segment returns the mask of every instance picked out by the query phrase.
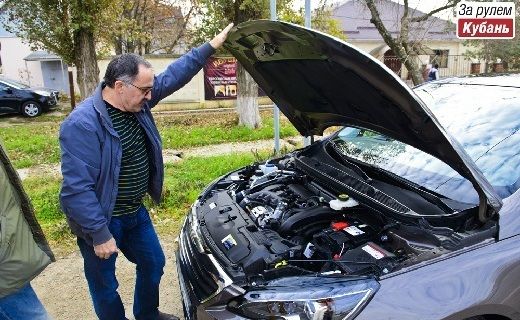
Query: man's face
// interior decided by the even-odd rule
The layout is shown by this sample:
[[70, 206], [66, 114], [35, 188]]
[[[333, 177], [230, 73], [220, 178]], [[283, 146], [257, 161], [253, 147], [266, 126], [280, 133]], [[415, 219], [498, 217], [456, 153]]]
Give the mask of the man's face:
[[153, 86], [154, 77], [153, 70], [142, 65], [139, 65], [139, 70], [137, 75], [135, 79], [132, 83], [122, 83], [119, 92], [121, 99], [122, 107], [128, 112], [139, 112], [142, 108], [143, 104], [147, 101], [151, 99], [151, 90]]

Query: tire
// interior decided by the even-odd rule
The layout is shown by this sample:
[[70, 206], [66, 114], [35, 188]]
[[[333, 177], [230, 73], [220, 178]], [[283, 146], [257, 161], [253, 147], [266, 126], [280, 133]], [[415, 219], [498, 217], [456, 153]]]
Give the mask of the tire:
[[21, 111], [20, 109], [22, 115], [28, 117], [34, 117], [39, 116], [42, 112], [42, 108], [39, 103], [38, 103], [34, 101], [27, 101], [22, 104], [21, 109]]

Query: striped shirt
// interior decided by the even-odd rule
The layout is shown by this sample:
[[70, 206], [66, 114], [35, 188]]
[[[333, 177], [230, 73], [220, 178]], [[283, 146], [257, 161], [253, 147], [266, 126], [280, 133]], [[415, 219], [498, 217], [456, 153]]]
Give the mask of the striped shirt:
[[147, 145], [147, 139], [143, 130], [134, 114], [130, 112], [124, 112], [114, 107], [105, 101], [109, 115], [112, 121], [114, 127], [120, 138], [122, 145], [122, 157], [119, 177], [118, 182], [118, 192], [112, 216], [135, 213], [142, 204], [142, 200], [148, 188], [149, 176], [149, 163]]

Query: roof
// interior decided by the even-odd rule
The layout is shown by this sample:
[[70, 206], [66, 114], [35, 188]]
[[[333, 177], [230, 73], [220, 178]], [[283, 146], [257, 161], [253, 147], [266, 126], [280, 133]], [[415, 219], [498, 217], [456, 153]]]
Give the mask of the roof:
[[51, 52], [43, 51], [36, 51], [31, 53], [22, 60], [31, 61], [58, 61], [62, 60], [62, 58]]
[[[344, 3], [334, 9], [332, 16], [339, 21], [343, 31], [349, 40], [383, 40], [375, 26], [370, 22], [371, 16], [370, 12], [367, 6], [361, 1], [352, 0]], [[422, 40], [458, 40], [455, 34], [455, 24], [445, 20], [432, 16], [425, 21], [417, 23], [411, 23], [410, 28], [409, 37], [411, 41]], [[404, 5], [388, 0], [381, 0], [375, 2], [377, 8], [383, 23], [394, 38], [398, 36], [400, 29], [400, 19], [404, 10]], [[409, 16], [423, 16], [425, 13], [409, 6]]]

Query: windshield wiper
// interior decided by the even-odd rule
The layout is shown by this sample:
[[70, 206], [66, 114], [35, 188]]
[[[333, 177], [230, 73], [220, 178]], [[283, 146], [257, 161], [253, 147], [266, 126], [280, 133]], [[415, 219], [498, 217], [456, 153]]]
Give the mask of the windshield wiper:
[[441, 196], [435, 194], [429, 190], [417, 184], [398, 175], [386, 170], [379, 167], [367, 164], [371, 169], [380, 173], [399, 183], [399, 185], [407, 189], [415, 192], [422, 196], [426, 200], [442, 209], [446, 213], [453, 213], [453, 209], [441, 200]]
[[406, 189], [417, 193], [429, 202], [437, 206], [446, 213], [453, 213], [453, 209], [451, 208], [441, 200], [442, 196], [434, 194], [433, 192], [411, 181], [391, 172], [374, 165], [363, 162], [356, 159], [352, 159], [346, 155], [342, 153], [340, 149], [334, 141], [330, 141], [335, 152], [340, 156], [342, 161], [359, 175], [366, 180], [365, 182], [369, 183], [373, 180], [367, 175], [365, 171], [353, 162], [360, 162], [361, 166], [365, 166], [372, 170], [384, 175], [397, 183], [402, 187]]
[[338, 154], [343, 162], [351, 169], [363, 179], [366, 183], [370, 184], [372, 180], [373, 179], [369, 177], [364, 170], [362, 170], [359, 166], [348, 159], [346, 157], [341, 151], [337, 145], [335, 141], [328, 141], [330, 142], [332, 146], [334, 151]]

